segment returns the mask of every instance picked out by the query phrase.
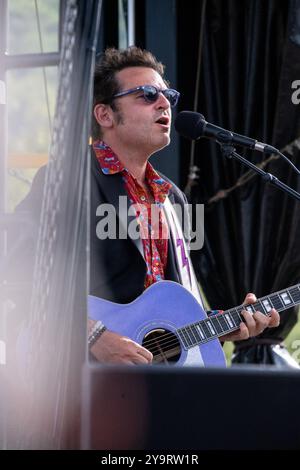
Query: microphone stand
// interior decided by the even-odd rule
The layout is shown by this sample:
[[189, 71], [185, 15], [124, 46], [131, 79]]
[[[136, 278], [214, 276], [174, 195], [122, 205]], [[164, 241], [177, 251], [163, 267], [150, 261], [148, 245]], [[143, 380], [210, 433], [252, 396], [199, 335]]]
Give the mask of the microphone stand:
[[281, 181], [276, 177], [270, 173], [266, 172], [255, 165], [237, 153], [235, 148], [231, 145], [220, 142], [218, 142], [221, 147], [221, 151], [224, 156], [229, 159], [233, 158], [237, 160], [260, 175], [264, 181], [272, 184], [283, 191], [287, 193], [291, 196], [300, 201], [300, 194], [296, 191]]

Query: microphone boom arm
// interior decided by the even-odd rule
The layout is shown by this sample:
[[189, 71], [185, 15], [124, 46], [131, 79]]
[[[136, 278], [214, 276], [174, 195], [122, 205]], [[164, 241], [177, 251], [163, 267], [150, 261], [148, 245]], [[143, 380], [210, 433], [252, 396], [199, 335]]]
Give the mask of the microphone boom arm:
[[257, 173], [262, 177], [264, 181], [272, 184], [296, 199], [300, 201], [300, 194], [296, 191], [284, 183], [276, 177], [270, 173], [266, 172], [249, 161], [236, 152], [236, 149], [231, 145], [218, 142], [221, 147], [222, 156], [223, 154], [227, 158], [233, 158], [237, 160], [244, 165], [251, 169]]

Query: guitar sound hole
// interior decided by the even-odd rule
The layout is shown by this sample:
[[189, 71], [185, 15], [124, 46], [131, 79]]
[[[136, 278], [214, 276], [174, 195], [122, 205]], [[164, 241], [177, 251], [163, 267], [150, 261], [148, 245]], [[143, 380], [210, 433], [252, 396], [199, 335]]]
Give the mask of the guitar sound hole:
[[180, 343], [176, 335], [169, 331], [165, 329], [157, 329], [148, 333], [143, 339], [142, 346], [149, 350], [153, 355], [153, 363], [157, 364], [160, 363], [175, 363], [179, 360], [181, 353], [181, 348]]

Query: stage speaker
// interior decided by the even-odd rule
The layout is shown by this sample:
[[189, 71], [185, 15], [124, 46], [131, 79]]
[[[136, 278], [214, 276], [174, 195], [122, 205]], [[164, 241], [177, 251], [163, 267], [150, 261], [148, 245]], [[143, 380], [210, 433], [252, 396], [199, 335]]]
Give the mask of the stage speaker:
[[82, 432], [81, 449], [116, 450], [197, 450], [300, 449], [300, 372], [295, 371], [274, 369], [270, 367], [253, 368], [248, 366], [219, 369], [154, 366], [113, 367], [96, 365], [85, 365], [83, 375], [82, 412]]

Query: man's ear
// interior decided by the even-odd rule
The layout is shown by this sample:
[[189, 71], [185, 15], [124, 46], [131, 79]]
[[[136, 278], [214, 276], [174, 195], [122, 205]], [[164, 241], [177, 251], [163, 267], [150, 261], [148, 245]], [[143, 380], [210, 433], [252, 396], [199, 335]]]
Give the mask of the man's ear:
[[109, 105], [100, 103], [94, 107], [94, 114], [95, 118], [101, 127], [103, 127], [108, 128], [112, 126], [113, 122], [113, 114], [111, 109]]

